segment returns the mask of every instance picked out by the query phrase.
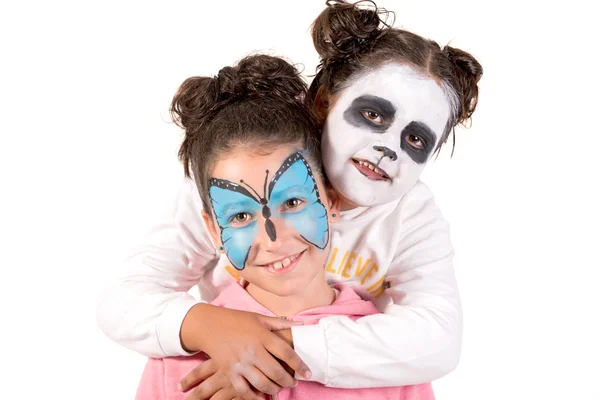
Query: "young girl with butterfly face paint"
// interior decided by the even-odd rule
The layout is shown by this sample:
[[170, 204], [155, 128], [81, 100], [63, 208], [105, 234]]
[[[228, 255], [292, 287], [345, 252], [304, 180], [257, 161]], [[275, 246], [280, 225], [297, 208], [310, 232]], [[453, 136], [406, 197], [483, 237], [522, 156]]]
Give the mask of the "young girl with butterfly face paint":
[[[211, 304], [217, 306], [312, 324], [327, 316], [342, 315], [354, 320], [363, 316], [381, 313], [371, 302], [363, 300], [349, 287], [338, 284], [331, 287], [326, 280], [324, 267], [328, 254], [330, 238], [329, 224], [338, 220], [339, 204], [336, 192], [325, 186], [316, 137], [317, 130], [306, 107], [299, 98], [302, 80], [291, 65], [280, 59], [267, 56], [253, 56], [240, 61], [238, 68], [248, 76], [238, 86], [239, 93], [233, 101], [224, 102], [211, 112], [202, 116], [202, 129], [186, 129], [187, 138], [182, 147], [199, 187], [203, 205], [202, 217], [216, 247], [222, 249], [241, 278], [239, 282], [232, 281]], [[138, 390], [137, 399], [183, 399], [186, 395], [177, 389], [177, 383], [191, 370], [207, 360], [203, 353], [190, 357], [173, 357], [148, 360]], [[317, 382], [301, 381], [294, 389], [285, 389], [276, 394], [277, 399], [313, 399], [319, 396], [328, 399], [433, 399], [431, 384], [369, 389], [350, 389], [328, 388]], [[220, 374], [212, 378], [224, 380], [223, 387], [215, 393], [215, 398], [231, 399], [237, 394], [224, 375]], [[198, 95], [197, 88], [184, 84], [184, 89], [177, 94], [176, 102]], [[289, 126], [269, 123], [292, 117], [299, 123]], [[262, 115], [246, 120], [243, 115], [253, 111]], [[212, 78], [192, 78], [210, 83]], [[276, 131], [281, 127], [287, 131], [283, 134]]]
[[[233, 312], [213, 309], [184, 292], [198, 283], [203, 301], [211, 301], [222, 289], [228, 276], [238, 272], [214, 247], [199, 215], [202, 207], [192, 180], [185, 183], [175, 212], [164, 225], [151, 233], [141, 251], [128, 262], [128, 275], [108, 292], [99, 306], [99, 322], [107, 334], [121, 344], [150, 356], [186, 355], [191, 350], [211, 348], [213, 363], [205, 363], [183, 381], [184, 389], [211, 375], [215, 364], [241, 365], [248, 369], [223, 372], [235, 382], [242, 376], [253, 386], [271, 392], [281, 386], [294, 386], [290, 376], [282, 374], [266, 353], [274, 354], [294, 369], [298, 378], [310, 379], [333, 387], [371, 387], [405, 385], [432, 381], [455, 369], [460, 353], [462, 321], [461, 308], [452, 265], [453, 251], [447, 226], [427, 187], [418, 180], [419, 174], [457, 124], [469, 119], [477, 104], [477, 83], [483, 72], [478, 62], [466, 52], [446, 46], [442, 49], [435, 43], [406, 31], [383, 26], [378, 10], [340, 2], [330, 2], [313, 26], [313, 40], [323, 62], [307, 97], [323, 124], [322, 140], [323, 162], [329, 180], [341, 197], [341, 219], [333, 225], [329, 257], [325, 266], [328, 281], [350, 284], [364, 299], [372, 300], [385, 314], [367, 316], [356, 321], [346, 318], [325, 318], [316, 325], [294, 327], [276, 333], [289, 341], [292, 335], [294, 352], [277, 342], [268, 330], [286, 327], [271, 320], [244, 319]], [[246, 336], [239, 340], [258, 355], [250, 361], [210, 336], [210, 327], [220, 335], [236, 329]], [[211, 381], [204, 381], [199, 387], [203, 394], [211, 392]], [[245, 398], [253, 398], [244, 385], [237, 383]], [[229, 88], [219, 88], [225, 95]]]

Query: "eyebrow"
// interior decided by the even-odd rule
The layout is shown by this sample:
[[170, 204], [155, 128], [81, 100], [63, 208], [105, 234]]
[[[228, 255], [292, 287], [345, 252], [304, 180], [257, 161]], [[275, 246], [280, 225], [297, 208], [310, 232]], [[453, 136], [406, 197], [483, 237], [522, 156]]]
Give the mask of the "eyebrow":
[[230, 202], [226, 203], [219, 207], [219, 213], [227, 215], [232, 212], [239, 211], [250, 208], [255, 208], [258, 204], [257, 202], [251, 199], [246, 199], [248, 200]]
[[270, 199], [281, 197], [285, 197], [286, 195], [293, 194], [304, 194], [307, 192], [307, 188], [302, 184], [297, 184], [289, 187], [285, 187], [285, 188], [281, 190], [273, 191], [271, 194]]
[[383, 116], [389, 118], [394, 116], [396, 112], [396, 109], [392, 103], [388, 100], [384, 98], [378, 96], [372, 95], [363, 95], [353, 100], [349, 108], [373, 108], [377, 111], [385, 115]]

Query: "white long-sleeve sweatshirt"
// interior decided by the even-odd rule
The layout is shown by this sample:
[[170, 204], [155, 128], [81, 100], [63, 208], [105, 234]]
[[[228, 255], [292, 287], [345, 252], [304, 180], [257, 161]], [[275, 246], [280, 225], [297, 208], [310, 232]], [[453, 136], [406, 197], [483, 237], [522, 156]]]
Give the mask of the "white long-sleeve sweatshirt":
[[[295, 350], [312, 371], [312, 380], [334, 387], [349, 388], [412, 385], [432, 381], [454, 370], [459, 358], [462, 332], [462, 312], [452, 263], [453, 250], [447, 225], [435, 203], [431, 191], [419, 181], [401, 200], [373, 207], [364, 207], [342, 212], [340, 220], [330, 226], [332, 231], [330, 255], [326, 265], [327, 276], [329, 283], [342, 282], [352, 286], [364, 299], [372, 301], [385, 313], [364, 317], [355, 322], [346, 317], [327, 317], [317, 325], [292, 327], [292, 332]], [[198, 301], [187, 290], [198, 284], [201, 301], [209, 302], [238, 275], [225, 256], [218, 253], [201, 218], [202, 205], [194, 181], [185, 179], [173, 213], [151, 231], [137, 251], [128, 258], [122, 277], [104, 292], [98, 304], [97, 317], [100, 327], [111, 339], [128, 348], [150, 357], [187, 355], [180, 342], [179, 331], [185, 315]]]

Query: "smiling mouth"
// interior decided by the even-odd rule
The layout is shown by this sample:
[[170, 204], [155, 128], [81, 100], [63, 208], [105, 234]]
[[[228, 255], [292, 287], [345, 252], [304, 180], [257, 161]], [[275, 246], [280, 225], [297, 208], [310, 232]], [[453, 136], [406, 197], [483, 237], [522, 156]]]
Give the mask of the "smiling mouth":
[[302, 252], [292, 255], [286, 257], [276, 261], [266, 264], [262, 264], [261, 266], [273, 271], [276, 271], [281, 270], [288, 267], [296, 262], [304, 252], [304, 249]]
[[352, 161], [354, 165], [359, 172], [366, 177], [371, 180], [384, 181], [391, 181], [391, 179], [387, 173], [383, 170], [379, 168], [372, 163], [366, 160], [358, 159], [353, 158]]

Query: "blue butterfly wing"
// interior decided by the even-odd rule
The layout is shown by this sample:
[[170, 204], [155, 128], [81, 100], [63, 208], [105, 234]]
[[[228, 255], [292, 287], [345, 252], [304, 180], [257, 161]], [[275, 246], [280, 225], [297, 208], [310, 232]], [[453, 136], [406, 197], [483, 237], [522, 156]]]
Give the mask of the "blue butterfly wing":
[[273, 177], [268, 187], [269, 199], [269, 206], [272, 210], [278, 209], [279, 205], [293, 197], [303, 197], [307, 203], [302, 209], [296, 212], [283, 213], [280, 217], [285, 219], [305, 240], [321, 249], [326, 248], [329, 238], [329, 231], [327, 211], [321, 200], [316, 182], [310, 166], [300, 153], [294, 153], [287, 159]]
[[209, 183], [209, 195], [213, 209], [220, 231], [224, 249], [227, 256], [234, 267], [238, 270], [244, 269], [252, 244], [258, 233], [259, 226], [255, 220], [245, 227], [239, 228], [230, 227], [230, 221], [231, 217], [240, 212], [251, 212], [255, 214], [261, 209], [260, 205], [252, 195], [244, 188], [234, 183], [225, 180], [215, 179], [211, 179]]

